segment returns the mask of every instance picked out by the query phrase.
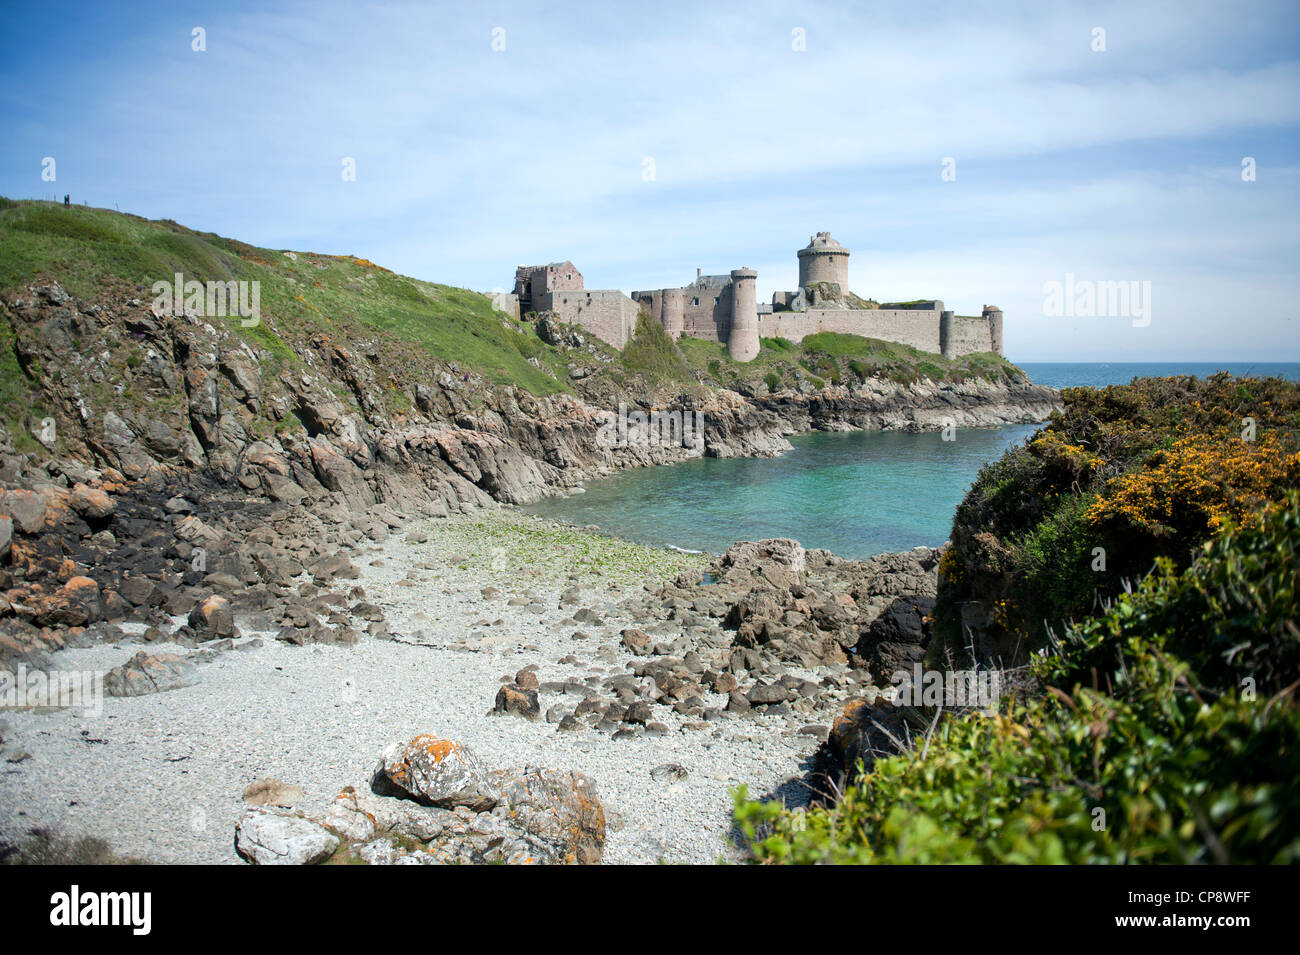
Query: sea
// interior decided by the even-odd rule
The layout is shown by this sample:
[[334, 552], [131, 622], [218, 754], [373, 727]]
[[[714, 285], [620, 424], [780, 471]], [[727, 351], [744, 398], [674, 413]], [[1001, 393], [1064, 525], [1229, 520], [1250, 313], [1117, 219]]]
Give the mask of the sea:
[[[1014, 425], [988, 429], [960, 429], [954, 441], [944, 441], [939, 433], [855, 432], [812, 433], [791, 438], [792, 450], [777, 458], [697, 459], [669, 466], [631, 470], [587, 484], [585, 493], [542, 501], [525, 509], [533, 514], [598, 528], [602, 533], [642, 543], [717, 554], [736, 541], [791, 536], [810, 548], [826, 548], [843, 557], [858, 558], [920, 546], [938, 546], [949, 538], [954, 511], [984, 466], [1038, 431], [1038, 425]], [[1026, 363], [1019, 364], [1035, 382], [1059, 388], [1127, 384], [1135, 377], [1181, 375], [1204, 377], [1224, 369], [1236, 375], [1277, 376], [1300, 382], [1300, 363], [1241, 362], [1211, 363]]]

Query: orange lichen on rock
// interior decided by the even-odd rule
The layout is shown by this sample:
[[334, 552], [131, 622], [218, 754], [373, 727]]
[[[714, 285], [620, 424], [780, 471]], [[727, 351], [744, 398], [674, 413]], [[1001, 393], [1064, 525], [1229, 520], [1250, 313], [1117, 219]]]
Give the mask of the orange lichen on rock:
[[449, 755], [454, 754], [460, 755], [460, 747], [456, 742], [443, 739], [432, 734], [422, 734], [411, 741], [410, 747], [420, 747], [436, 762], [440, 762]]

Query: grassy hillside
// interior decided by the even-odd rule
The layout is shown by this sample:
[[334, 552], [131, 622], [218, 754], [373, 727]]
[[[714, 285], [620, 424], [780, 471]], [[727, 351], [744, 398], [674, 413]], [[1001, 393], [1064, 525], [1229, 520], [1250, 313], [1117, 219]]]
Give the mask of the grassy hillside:
[[906, 385], [922, 378], [957, 382], [976, 377], [994, 380], [1024, 378], [1019, 369], [995, 353], [980, 353], [949, 359], [902, 344], [855, 335], [825, 332], [811, 335], [796, 344], [782, 338], [761, 338], [759, 355], [748, 364], [732, 360], [724, 343], [683, 337], [678, 344], [688, 365], [703, 379], [732, 389], [744, 386], [760, 394], [798, 388], [804, 381], [817, 390], [829, 384], [853, 386], [873, 377], [886, 378]]
[[[0, 198], [0, 293], [15, 295], [25, 287], [59, 282], [75, 298], [116, 308], [125, 300], [152, 301], [154, 282], [171, 282], [178, 271], [187, 280], [260, 282], [260, 324], [246, 329], [237, 317], [213, 318], [259, 351], [262, 369], [274, 376], [297, 364], [309, 342], [378, 342], [393, 412], [403, 407], [401, 378], [436, 373], [441, 362], [476, 372], [495, 384], [512, 384], [538, 395], [582, 389], [584, 394], [601, 395], [646, 384], [687, 389], [710, 384], [763, 394], [791, 389], [811, 392], [833, 384], [853, 385], [875, 375], [897, 381], [1020, 378], [1022, 373], [995, 354], [975, 355], [952, 361], [895, 343], [849, 335], [819, 334], [796, 345], [782, 339], [764, 339], [758, 359], [745, 365], [732, 360], [723, 344], [688, 338], [676, 343], [653, 321], [643, 321], [622, 355], [587, 334], [582, 345], [548, 344], [540, 339], [534, 326], [495, 311], [481, 293], [401, 276], [362, 258], [260, 248], [210, 233], [197, 232], [169, 220], [154, 221], [109, 210]], [[16, 423], [39, 411], [42, 399], [15, 359], [11, 329], [0, 321], [0, 416], [20, 440], [37, 447]], [[113, 353], [110, 369], [123, 362], [140, 361], [139, 355]], [[576, 363], [584, 369], [583, 385], [575, 385], [568, 368]], [[101, 391], [128, 376], [88, 386]]]
[[326, 331], [337, 339], [386, 333], [416, 345], [433, 357], [472, 368], [497, 383], [513, 383], [537, 394], [550, 394], [567, 388], [561, 354], [540, 341], [528, 326], [494, 310], [482, 294], [398, 275], [364, 259], [264, 249], [209, 233], [196, 232], [169, 220], [154, 221], [106, 210], [0, 198], [0, 291], [10, 292], [26, 285], [56, 280], [74, 296], [95, 302], [106, 288], [151, 301], [151, 283], [170, 280], [177, 271], [199, 281], [258, 280], [261, 284], [261, 325], [249, 329], [230, 319], [230, 328], [280, 361], [292, 361], [292, 343]]

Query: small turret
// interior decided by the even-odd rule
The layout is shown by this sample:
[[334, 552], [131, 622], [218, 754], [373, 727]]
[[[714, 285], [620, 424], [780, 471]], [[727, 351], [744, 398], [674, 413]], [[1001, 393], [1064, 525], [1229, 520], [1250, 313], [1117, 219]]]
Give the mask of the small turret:
[[953, 358], [953, 335], [954, 313], [950, 310], [943, 310], [940, 315], [939, 334], [940, 351], [944, 358]]
[[734, 360], [747, 363], [757, 356], [760, 348], [758, 329], [758, 321], [756, 291], [756, 271], [747, 267], [731, 271], [732, 287], [732, 322], [727, 344], [729, 353]]
[[682, 289], [663, 289], [660, 305], [661, 305], [660, 321], [667, 332], [674, 340], [680, 338], [684, 330], [684, 298]]

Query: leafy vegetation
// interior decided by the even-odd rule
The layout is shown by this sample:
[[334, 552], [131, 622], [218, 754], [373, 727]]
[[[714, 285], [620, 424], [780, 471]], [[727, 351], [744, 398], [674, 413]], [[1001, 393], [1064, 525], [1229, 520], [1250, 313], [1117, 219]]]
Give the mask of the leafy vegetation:
[[1008, 660], [1045, 644], [1049, 629], [1086, 616], [1151, 570], [1158, 558], [1168, 558], [1176, 569], [1184, 569], [1208, 538], [1227, 523], [1251, 524], [1300, 482], [1300, 386], [1281, 379], [1234, 379], [1225, 374], [1202, 380], [1188, 377], [1149, 379], [1103, 389], [1065, 389], [1064, 410], [1026, 444], [984, 468], [955, 515], [951, 547], [942, 564], [936, 623], [936, 652], [965, 645], [962, 606], [981, 605], [991, 618], [985, 630]]
[[678, 346], [660, 323], [652, 319], [645, 307], [638, 311], [637, 321], [633, 337], [626, 343], [622, 355], [622, 364], [630, 372], [643, 374], [651, 383], [677, 382], [694, 382], [695, 378]]
[[1181, 574], [1166, 558], [1134, 593], [1121, 595], [1103, 614], [1068, 629], [1064, 640], [1036, 660], [1034, 669], [1048, 692], [1025, 700], [1007, 700], [996, 716], [967, 715], [943, 722], [923, 749], [879, 761], [856, 777], [836, 806], [793, 813], [737, 795], [736, 824], [751, 841], [752, 858], [763, 863], [1295, 863], [1300, 861], [1300, 811], [1289, 791], [1300, 770], [1300, 711], [1295, 702], [1300, 646], [1295, 572], [1300, 544], [1300, 498], [1295, 495], [1238, 529], [1230, 521]]

